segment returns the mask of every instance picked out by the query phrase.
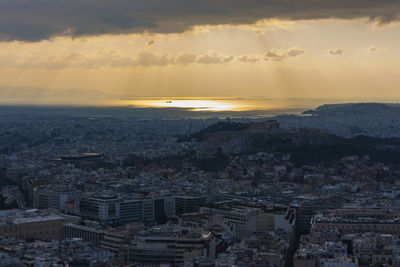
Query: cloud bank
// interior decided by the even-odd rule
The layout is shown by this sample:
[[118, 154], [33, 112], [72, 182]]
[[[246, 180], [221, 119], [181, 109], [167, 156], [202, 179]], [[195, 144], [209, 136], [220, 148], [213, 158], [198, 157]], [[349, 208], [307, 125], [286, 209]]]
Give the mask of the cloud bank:
[[344, 50], [340, 48], [337, 48], [333, 50], [329, 50], [329, 53], [332, 55], [342, 55], [344, 54]]
[[190, 53], [187, 52], [176, 55], [171, 55], [167, 53], [158, 53], [144, 50], [135, 56], [131, 56], [113, 51], [90, 55], [77, 53], [74, 52], [69, 54], [53, 55], [46, 56], [42, 54], [10, 55], [6, 53], [0, 53], [0, 68], [46, 69], [50, 70], [71, 68], [94, 69], [108, 67], [115, 68], [138, 67], [177, 65], [199, 64], [203, 65], [222, 64], [226, 64], [235, 62], [244, 63], [258, 63], [262, 58], [267, 61], [271, 60], [276, 62], [302, 55], [305, 51], [300, 48], [291, 48], [286, 50], [271, 50], [262, 55], [253, 54], [236, 56], [232, 55], [227, 55], [214, 51], [210, 51], [204, 54]]
[[271, 50], [266, 53], [263, 58], [268, 61], [269, 60], [277, 61], [281, 61], [287, 59], [287, 58], [296, 57], [305, 53], [306, 52], [302, 49], [298, 48], [291, 48], [287, 50]]
[[310, 0], [245, 0], [149, 0], [56, 0], [0, 0], [0, 40], [7, 41], [15, 40], [36, 41], [47, 39], [60, 35], [84, 36], [108, 34], [140, 33], [144, 32], [161, 33], [179, 33], [188, 30], [197, 25], [250, 24], [262, 19], [280, 19], [289, 20], [335, 18], [348, 19], [367, 17], [382, 24], [397, 20], [399, 20], [400, 8], [400, 0], [340, 0], [332, 1]]

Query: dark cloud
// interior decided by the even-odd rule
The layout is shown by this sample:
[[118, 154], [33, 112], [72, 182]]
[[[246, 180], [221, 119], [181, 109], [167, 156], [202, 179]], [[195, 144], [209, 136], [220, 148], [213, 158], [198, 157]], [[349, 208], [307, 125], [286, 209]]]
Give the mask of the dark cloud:
[[217, 52], [213, 52], [211, 53], [199, 56], [196, 61], [196, 63], [203, 64], [217, 64], [228, 63], [232, 62], [235, 58], [232, 56], [225, 56], [217, 53]]
[[179, 55], [176, 60], [177, 63], [180, 64], [190, 64], [196, 62], [198, 55], [194, 53], [185, 53], [180, 55]]
[[148, 41], [147, 46], [149, 46], [149, 47], [155, 44], [155, 42], [152, 38], [152, 40]]
[[167, 65], [172, 64], [175, 62], [175, 58], [170, 56], [166, 53], [162, 54], [157, 54], [149, 52], [141, 52], [133, 62], [133, 65], [142, 66], [163, 66]]
[[376, 47], [372, 46], [368, 48], [368, 51], [372, 53], [377, 52], [383, 51], [387, 49], [380, 47]]
[[344, 50], [339, 48], [337, 48], [333, 50], [329, 50], [329, 53], [332, 55], [342, 55], [344, 54]]
[[291, 57], [296, 57], [305, 53], [306, 52], [302, 49], [298, 48], [291, 48], [287, 50], [271, 50], [265, 53], [263, 58], [265, 59], [263, 60], [268, 60], [281, 61]]
[[241, 62], [252, 63], [258, 62], [260, 59], [260, 57], [256, 55], [243, 55], [245, 56], [238, 57], [237, 60]]
[[70, 35], [75, 36], [143, 32], [166, 33], [176, 33], [185, 31], [196, 25], [237, 24], [249, 24], [261, 19], [276, 18], [296, 20], [303, 19], [338, 18], [348, 19], [367, 17], [380, 23], [386, 23], [399, 19], [400, 9], [400, 0], [338, 0], [332, 1], [308, 0], [201, 0], [109, 0], [0, 0], [0, 40], [15, 40], [36, 41], [50, 38], [57, 35]]

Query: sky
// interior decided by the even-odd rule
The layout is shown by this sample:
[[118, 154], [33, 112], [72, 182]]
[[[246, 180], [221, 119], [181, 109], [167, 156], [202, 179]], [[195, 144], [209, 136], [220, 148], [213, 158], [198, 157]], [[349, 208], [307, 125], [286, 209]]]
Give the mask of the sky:
[[235, 98], [246, 99], [317, 98], [322, 99], [353, 98], [368, 100], [389, 99], [396, 103], [400, 96], [400, 0], [338, 0], [334, 1], [298, 0], [136, 0], [0, 0], [0, 104], [93, 105], [122, 105], [136, 104], [138, 99], [226, 99]]

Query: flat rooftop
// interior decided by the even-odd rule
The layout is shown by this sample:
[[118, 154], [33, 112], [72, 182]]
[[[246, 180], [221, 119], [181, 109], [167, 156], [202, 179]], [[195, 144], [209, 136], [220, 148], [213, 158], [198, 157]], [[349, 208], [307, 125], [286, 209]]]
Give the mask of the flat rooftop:
[[24, 224], [36, 222], [54, 221], [61, 220], [75, 219], [79, 219], [79, 217], [64, 214], [60, 214], [52, 210], [25, 209], [16, 209], [12, 210], [0, 210], [0, 225], [6, 225], [13, 224], [15, 225], [20, 224]]

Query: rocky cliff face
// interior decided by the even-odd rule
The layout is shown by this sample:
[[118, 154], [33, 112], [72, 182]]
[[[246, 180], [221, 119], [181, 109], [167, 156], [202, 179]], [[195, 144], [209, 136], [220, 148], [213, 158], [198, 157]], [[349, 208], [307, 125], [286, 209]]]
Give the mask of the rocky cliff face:
[[337, 137], [326, 132], [315, 129], [296, 129], [287, 131], [277, 128], [269, 129], [254, 130], [250, 129], [242, 131], [237, 131], [233, 132], [229, 131], [213, 133], [205, 136], [204, 141], [200, 143], [197, 153], [199, 157], [205, 157], [214, 155], [218, 153], [225, 155], [233, 155], [238, 154], [272, 150], [280, 147], [281, 148], [287, 146], [315, 146], [323, 144], [326, 145], [331, 145], [337, 143]]

